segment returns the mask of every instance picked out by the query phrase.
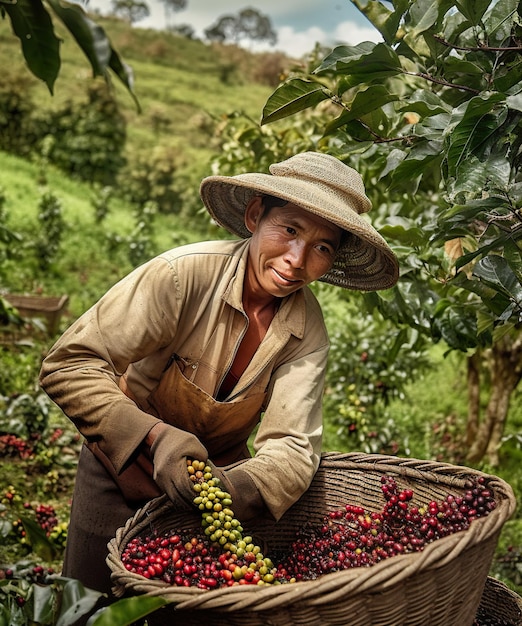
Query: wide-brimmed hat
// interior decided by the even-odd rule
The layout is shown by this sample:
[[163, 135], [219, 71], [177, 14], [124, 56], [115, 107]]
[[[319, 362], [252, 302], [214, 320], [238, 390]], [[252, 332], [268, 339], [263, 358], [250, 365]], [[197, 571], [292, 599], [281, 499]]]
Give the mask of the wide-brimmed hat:
[[316, 152], [304, 152], [269, 167], [270, 174], [260, 173], [248, 173], [231, 176], [210, 176], [203, 179], [200, 189], [201, 197], [207, 209], [215, 221], [229, 232], [242, 238], [247, 238], [252, 235], [246, 228], [244, 220], [246, 206], [255, 195], [270, 195], [287, 201], [327, 220], [353, 235], [344, 238], [331, 269], [318, 280], [349, 289], [371, 291], [390, 288], [397, 282], [399, 271], [397, 259], [384, 239], [362, 214], [370, 210], [372, 204], [366, 195], [362, 179], [358, 172], [333, 156]]

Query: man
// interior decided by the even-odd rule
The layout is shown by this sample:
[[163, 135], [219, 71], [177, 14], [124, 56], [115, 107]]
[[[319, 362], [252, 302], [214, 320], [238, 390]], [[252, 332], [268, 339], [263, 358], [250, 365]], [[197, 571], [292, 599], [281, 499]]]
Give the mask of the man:
[[[231, 177], [212, 176], [201, 181], [201, 196], [212, 217], [240, 240], [196, 243], [169, 251], [142, 265], [114, 286], [60, 338], [42, 364], [41, 385], [87, 439], [79, 460], [63, 574], [78, 579], [91, 588], [110, 592], [109, 570], [105, 563], [108, 540], [144, 502], [164, 493], [181, 506], [190, 506], [193, 495], [186, 468], [186, 458], [208, 460], [232, 497], [234, 512], [242, 522], [261, 514], [277, 519], [307, 490], [320, 461], [322, 427], [322, 396], [329, 343], [321, 311], [308, 285], [317, 279], [350, 289], [371, 290], [391, 288], [399, 278], [396, 257], [378, 232], [360, 215], [371, 208], [359, 174], [332, 156], [307, 151], [270, 167], [270, 174], [249, 173]], [[251, 459], [246, 441], [259, 423], [253, 446], [255, 454]]]

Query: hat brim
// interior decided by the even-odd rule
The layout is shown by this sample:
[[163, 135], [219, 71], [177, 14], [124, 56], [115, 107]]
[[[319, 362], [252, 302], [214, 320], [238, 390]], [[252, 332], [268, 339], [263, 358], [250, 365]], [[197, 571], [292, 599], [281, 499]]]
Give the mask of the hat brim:
[[244, 223], [245, 208], [255, 195], [269, 195], [278, 197], [330, 221], [352, 235], [346, 239], [337, 252], [332, 268], [319, 279], [323, 282], [353, 290], [373, 291], [391, 288], [398, 281], [399, 269], [397, 259], [385, 240], [369, 222], [358, 213], [368, 210], [369, 199], [355, 192], [350, 194], [351, 207], [346, 207], [346, 203], [335, 205], [316, 184], [312, 184], [302, 180], [278, 177], [270, 174], [257, 173], [232, 176], [211, 176], [203, 179], [199, 190], [202, 200], [213, 219], [229, 232], [242, 238], [251, 236]]

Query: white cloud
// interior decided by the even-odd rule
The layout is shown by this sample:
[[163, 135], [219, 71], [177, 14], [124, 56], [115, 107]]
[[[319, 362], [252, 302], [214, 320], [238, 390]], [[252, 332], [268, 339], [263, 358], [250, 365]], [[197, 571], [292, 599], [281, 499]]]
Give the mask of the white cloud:
[[[379, 34], [373, 27], [359, 24], [354, 20], [346, 20], [336, 24], [332, 30], [324, 24], [327, 16], [331, 16], [336, 7], [327, 2], [323, 5], [314, 0], [288, 0], [284, 3], [279, 0], [265, 0], [260, 10], [277, 21], [277, 17], [286, 22], [275, 29], [279, 38], [275, 46], [263, 42], [246, 44], [249, 49], [259, 51], [279, 49], [292, 57], [299, 58], [313, 50], [316, 43], [326, 46], [333, 46], [341, 43], [353, 45], [366, 40], [377, 41], [381, 39]], [[244, 0], [229, 0], [225, 3], [217, 3], [213, 0], [189, 0], [186, 9], [173, 14], [173, 23], [178, 24], [190, 24], [198, 38], [204, 39], [204, 30], [225, 14], [235, 14], [250, 3]], [[150, 16], [134, 25], [138, 28], [146, 28], [165, 29], [165, 9], [161, 0], [146, 0], [150, 10]], [[109, 0], [89, 0], [87, 7], [91, 10], [99, 10], [103, 14], [110, 13], [113, 3]], [[350, 7], [354, 12], [354, 16], [359, 15], [354, 7]], [[304, 20], [310, 21], [310, 25], [304, 25]]]
[[335, 30], [334, 36], [335, 42], [341, 42], [350, 45], [355, 45], [365, 41], [369, 41], [378, 42], [383, 40], [379, 32], [373, 27], [362, 26], [351, 21], [346, 21], [339, 24]]

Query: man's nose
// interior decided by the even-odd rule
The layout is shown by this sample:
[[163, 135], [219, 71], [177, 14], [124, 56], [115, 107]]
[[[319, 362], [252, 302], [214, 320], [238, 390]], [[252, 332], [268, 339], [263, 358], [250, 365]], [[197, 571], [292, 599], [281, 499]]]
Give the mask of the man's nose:
[[306, 247], [302, 241], [294, 240], [290, 244], [285, 255], [285, 260], [293, 267], [301, 269], [304, 268], [306, 256]]

